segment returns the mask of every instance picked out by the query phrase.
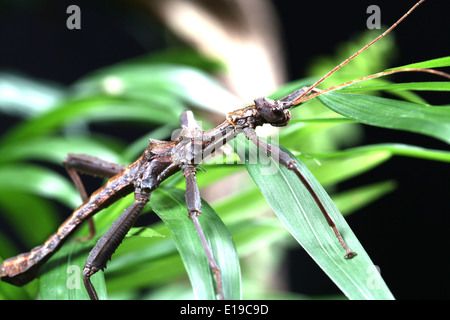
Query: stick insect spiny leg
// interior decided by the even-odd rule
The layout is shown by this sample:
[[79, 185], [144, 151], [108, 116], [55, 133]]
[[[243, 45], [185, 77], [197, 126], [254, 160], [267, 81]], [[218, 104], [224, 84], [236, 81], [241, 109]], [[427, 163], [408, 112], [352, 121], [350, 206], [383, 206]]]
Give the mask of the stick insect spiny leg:
[[283, 165], [288, 169], [293, 171], [298, 177], [311, 195], [316, 203], [323, 214], [327, 222], [332, 229], [338, 240], [346, 253], [344, 257], [347, 259], [351, 259], [357, 254], [351, 250], [345, 242], [342, 236], [338, 230], [334, 222], [328, 213], [326, 209], [316, 193], [310, 184], [307, 180], [301, 173], [295, 161], [286, 153], [277, 147], [270, 144], [260, 139], [253, 128], [246, 128], [244, 131], [246, 138], [256, 145], [260, 149], [270, 156], [277, 155], [279, 162]]
[[186, 181], [186, 194], [185, 194], [188, 211], [189, 218], [192, 220], [206, 256], [211, 270], [215, 276], [217, 288], [219, 299], [223, 300], [225, 299], [222, 287], [222, 282], [219, 268], [217, 263], [208, 244], [202, 228], [199, 222], [198, 217], [201, 213], [201, 202], [200, 193], [196, 179], [196, 168], [192, 165], [186, 165], [182, 167], [182, 171]]
[[24, 285], [38, 276], [41, 266], [52, 257], [55, 252], [76, 232], [81, 225], [99, 211], [107, 207], [118, 199], [126, 195], [132, 191], [132, 178], [126, 170], [122, 175], [116, 178], [112, 178], [102, 187], [92, 194], [88, 202], [83, 204], [73, 211], [73, 212], [61, 225], [56, 232], [49, 237], [43, 244], [36, 247], [30, 251], [5, 260], [0, 265], [0, 276], [1, 280], [18, 286]]
[[[83, 204], [89, 200], [86, 190], [78, 173], [78, 172], [100, 177], [109, 178], [121, 172], [125, 169], [125, 166], [108, 162], [93, 156], [82, 154], [73, 154], [69, 153], [64, 160], [63, 163], [67, 172], [77, 189], [82, 199]], [[81, 241], [89, 240], [95, 236], [95, 226], [92, 218], [88, 220], [89, 230], [89, 234], [85, 237], [75, 239]]]
[[[222, 287], [222, 282], [220, 272], [220, 270], [209, 246], [202, 228], [197, 217], [201, 214], [201, 200], [200, 193], [196, 178], [196, 170], [194, 165], [190, 164], [183, 164], [181, 168], [186, 181], [186, 191], [185, 195], [189, 218], [191, 219], [193, 223], [208, 261], [209, 266], [212, 272], [215, 276], [217, 291], [220, 300], [224, 300], [225, 299]], [[187, 129], [187, 133], [185, 137], [192, 141], [202, 132], [191, 111], [184, 111], [180, 118], [180, 123], [183, 128]], [[189, 151], [194, 154], [194, 149]], [[194, 144], [191, 144], [191, 147], [194, 148]]]
[[135, 193], [135, 200], [131, 206], [127, 208], [100, 239], [90, 252], [83, 270], [83, 281], [89, 295], [92, 300], [98, 300], [98, 297], [94, 287], [90, 281], [90, 277], [100, 270], [104, 270], [106, 267], [107, 261], [110, 260], [112, 255], [123, 240], [127, 233], [136, 221], [144, 207], [150, 198], [150, 191], [144, 189], [136, 188]]

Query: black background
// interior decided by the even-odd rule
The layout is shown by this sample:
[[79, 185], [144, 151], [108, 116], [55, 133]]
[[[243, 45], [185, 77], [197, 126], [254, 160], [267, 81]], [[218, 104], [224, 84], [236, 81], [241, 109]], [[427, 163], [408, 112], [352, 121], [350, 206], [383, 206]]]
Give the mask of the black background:
[[[396, 191], [349, 217], [348, 222], [382, 274], [397, 299], [450, 299], [450, 266], [447, 237], [450, 224], [448, 199], [450, 187], [448, 165], [439, 162], [401, 157], [395, 157], [383, 165], [339, 186], [343, 190], [353, 187], [394, 178], [399, 183]], [[92, 70], [164, 47], [164, 36], [156, 22], [149, 22], [147, 17], [117, 1], [42, 1], [5, 1], [0, 4], [0, 70], [18, 71], [30, 76], [67, 85]], [[348, 39], [358, 31], [366, 30], [366, 7], [376, 3], [381, 9], [381, 18], [384, 25], [390, 25], [412, 6], [414, 1], [359, 1], [272, 1], [280, 17], [289, 76], [291, 81], [303, 77], [308, 61], [317, 54], [332, 54], [337, 44]], [[449, 32], [448, 13], [443, 1], [426, 1], [394, 31], [399, 51], [395, 66], [449, 55]], [[289, 254], [289, 265], [285, 270], [291, 279], [291, 290], [311, 295], [335, 294], [340, 292], [303, 251], [297, 250]], [[448, 150], [448, 145], [435, 139], [414, 134], [365, 126], [365, 144], [389, 142], [408, 143], [429, 148]], [[76, 3], [82, 10], [82, 29], [71, 31], [66, 28], [66, 7]], [[449, 104], [448, 93], [423, 94], [433, 104]], [[12, 125], [15, 119], [2, 115], [0, 124], [4, 130]], [[132, 33], [142, 35], [146, 40], [130, 37]], [[154, 32], [141, 32], [150, 27]], [[414, 76], [414, 80], [421, 80], [420, 76]]]
[[[375, 169], [341, 185], [342, 190], [355, 186], [394, 178], [398, 185], [396, 191], [347, 218], [351, 227], [375, 264], [379, 266], [383, 277], [397, 299], [450, 299], [450, 261], [447, 249], [450, 220], [449, 213], [450, 197], [449, 168], [445, 163], [402, 157], [395, 157]], [[303, 1], [301, 8], [292, 1], [277, 1], [285, 32], [290, 78], [296, 78], [306, 66], [310, 57], [330, 51], [341, 41], [347, 39], [355, 32], [363, 29], [367, 20], [366, 8], [371, 4], [377, 4], [381, 9], [381, 20], [384, 25], [389, 25], [397, 20], [415, 1], [328, 1], [317, 7], [317, 2]], [[394, 32], [399, 51], [395, 66], [446, 56], [450, 53], [448, 38], [450, 27], [441, 1], [424, 1]], [[338, 292], [326, 277], [313, 276], [318, 267], [309, 261], [307, 255], [296, 252], [290, 255], [292, 262], [289, 266], [290, 274], [297, 274], [294, 287], [314, 294]], [[365, 126], [365, 144], [389, 142], [407, 143], [424, 147], [448, 150], [448, 145], [437, 140], [416, 134]], [[449, 103], [449, 94], [432, 94], [423, 95], [431, 103], [440, 105]], [[412, 79], [398, 77], [396, 81], [415, 81], [421, 78], [415, 74]], [[301, 35], [311, 33], [307, 40], [295, 41]], [[327, 41], [321, 40], [324, 34]], [[296, 34], [299, 28], [304, 30]]]

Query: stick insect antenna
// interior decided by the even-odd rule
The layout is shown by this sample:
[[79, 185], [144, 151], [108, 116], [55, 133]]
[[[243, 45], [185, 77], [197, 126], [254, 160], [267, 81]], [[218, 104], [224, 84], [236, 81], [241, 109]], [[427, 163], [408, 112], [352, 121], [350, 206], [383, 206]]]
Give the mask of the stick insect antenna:
[[294, 106], [298, 104], [305, 99], [301, 99], [311, 92], [315, 88], [323, 81], [350, 61], [363, 52], [390, 32], [403, 20], [418, 6], [426, 0], [420, 0], [412, 7], [396, 22], [392, 25], [385, 31], [369, 43], [353, 54], [353, 55], [346, 59], [318, 80], [298, 97], [293, 103], [292, 106]]

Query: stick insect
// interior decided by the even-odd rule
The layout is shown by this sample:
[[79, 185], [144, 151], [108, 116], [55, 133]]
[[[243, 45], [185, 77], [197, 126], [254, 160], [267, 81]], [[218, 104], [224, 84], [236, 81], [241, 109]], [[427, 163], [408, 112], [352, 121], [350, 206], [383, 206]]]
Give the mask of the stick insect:
[[[186, 195], [187, 213], [194, 225], [215, 280], [217, 292], [220, 299], [225, 299], [223, 291], [220, 270], [198, 219], [202, 209], [199, 189], [196, 178], [196, 168], [205, 157], [241, 133], [251, 142], [268, 155], [276, 158], [279, 163], [295, 173], [310, 193], [335, 235], [343, 250], [344, 258], [351, 259], [357, 255], [346, 243], [328, 212], [309, 182], [301, 173], [294, 159], [277, 147], [266, 142], [256, 135], [255, 128], [264, 124], [269, 124], [276, 127], [283, 127], [289, 123], [290, 113], [289, 109], [326, 92], [361, 81], [405, 71], [420, 71], [441, 74], [437, 71], [426, 69], [401, 69], [383, 72], [323, 90], [316, 89], [319, 84], [387, 34], [412, 12], [424, 0], [420, 0], [405, 14], [387, 30], [334, 68], [312, 85], [299, 89], [279, 100], [260, 98], [255, 100], [253, 105], [228, 113], [225, 120], [214, 128], [204, 131], [199, 127], [190, 111], [185, 112], [180, 116], [181, 130], [176, 139], [169, 141], [161, 141], [150, 138], [150, 144], [136, 161], [126, 166], [112, 163], [87, 155], [69, 154], [64, 161], [64, 165], [80, 194], [83, 202], [61, 226], [44, 243], [28, 252], [5, 260], [0, 266], [0, 276], [3, 281], [19, 286], [27, 283], [38, 276], [41, 266], [76, 232], [83, 222], [89, 221], [91, 237], [94, 231], [91, 217], [127, 194], [134, 193], [134, 203], [126, 209], [99, 240], [90, 253], [83, 269], [83, 282], [91, 299], [98, 299], [96, 291], [90, 280], [91, 276], [105, 268], [107, 263], [130, 229], [149, 200], [152, 193], [166, 178], [181, 170], [186, 182]], [[89, 197], [78, 174], [81, 173], [108, 178], [107, 182]]]

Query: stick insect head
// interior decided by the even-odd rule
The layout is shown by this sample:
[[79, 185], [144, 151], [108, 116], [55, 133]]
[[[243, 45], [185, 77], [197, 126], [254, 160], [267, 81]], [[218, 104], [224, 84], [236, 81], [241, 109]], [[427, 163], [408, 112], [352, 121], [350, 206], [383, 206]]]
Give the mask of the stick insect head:
[[266, 98], [259, 98], [254, 101], [256, 110], [257, 110], [264, 123], [267, 123], [277, 127], [286, 126], [288, 123], [290, 118], [290, 114], [289, 110], [285, 110], [279, 102], [279, 101]]

